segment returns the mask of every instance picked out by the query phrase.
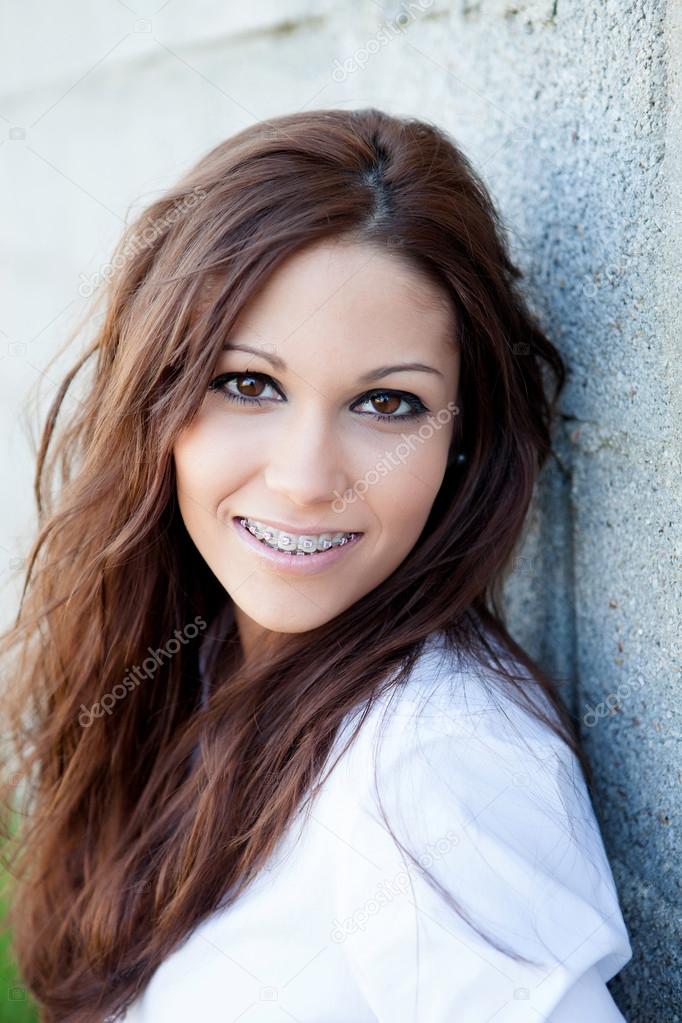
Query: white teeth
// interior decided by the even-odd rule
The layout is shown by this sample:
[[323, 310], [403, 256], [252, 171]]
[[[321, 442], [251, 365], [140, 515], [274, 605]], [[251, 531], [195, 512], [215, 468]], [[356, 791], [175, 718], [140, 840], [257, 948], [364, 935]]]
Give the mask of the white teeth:
[[340, 532], [315, 535], [311, 534], [294, 534], [276, 529], [256, 520], [242, 518], [239, 522], [257, 538], [275, 550], [303, 555], [314, 553], [347, 543], [347, 542], [357, 534]]

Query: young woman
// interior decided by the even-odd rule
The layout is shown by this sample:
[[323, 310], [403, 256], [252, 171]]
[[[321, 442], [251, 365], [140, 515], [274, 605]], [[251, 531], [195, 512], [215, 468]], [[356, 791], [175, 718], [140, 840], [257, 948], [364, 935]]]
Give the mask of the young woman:
[[[549, 680], [507, 633], [500, 608], [501, 586], [522, 531], [537, 473], [549, 455], [552, 416], [566, 370], [525, 304], [491, 199], [466, 158], [437, 126], [371, 109], [305, 111], [253, 125], [217, 146], [130, 226], [104, 274], [102, 321], [50, 408], [37, 459], [38, 536], [30, 553], [18, 620], [4, 638], [6, 695], [14, 754], [7, 762], [5, 804], [21, 819], [4, 854], [14, 879], [10, 922], [19, 970], [45, 1021], [255, 1023], [285, 1019], [322, 1023], [624, 1020], [606, 986], [632, 953], [587, 785], [590, 777], [569, 716]], [[80, 370], [90, 369], [76, 400], [66, 401]]]

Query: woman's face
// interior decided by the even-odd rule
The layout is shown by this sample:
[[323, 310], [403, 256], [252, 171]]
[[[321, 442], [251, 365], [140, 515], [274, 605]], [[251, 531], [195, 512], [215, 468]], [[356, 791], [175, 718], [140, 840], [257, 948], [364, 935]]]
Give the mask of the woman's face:
[[[389, 254], [367, 246], [327, 240], [288, 257], [241, 313], [215, 366], [212, 382], [198, 414], [178, 437], [174, 449], [178, 502], [185, 525], [199, 552], [232, 599], [241, 641], [246, 657], [264, 630], [297, 634], [325, 624], [383, 582], [406, 557], [422, 531], [444, 475], [456, 411], [459, 369], [454, 313], [445, 294]], [[339, 532], [361, 534], [350, 542], [324, 549]], [[260, 536], [256, 539], [238, 520], [247, 518]], [[272, 531], [269, 546], [261, 526], [286, 528]], [[293, 548], [317, 553], [287, 553]], [[427, 368], [399, 366], [416, 362]]]

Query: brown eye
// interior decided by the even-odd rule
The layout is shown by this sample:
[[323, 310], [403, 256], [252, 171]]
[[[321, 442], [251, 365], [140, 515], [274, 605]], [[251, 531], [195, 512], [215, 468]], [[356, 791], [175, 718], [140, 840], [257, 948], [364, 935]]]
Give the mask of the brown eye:
[[377, 411], [381, 414], [392, 414], [399, 408], [403, 399], [395, 394], [382, 394], [371, 397], [369, 400], [377, 406]]
[[253, 398], [260, 397], [265, 383], [251, 374], [236, 374], [235, 377], [242, 377], [242, 380], [236, 379], [235, 382], [240, 393], [244, 393], [244, 396]]
[[209, 390], [216, 392], [229, 401], [256, 406], [273, 399], [262, 398], [263, 390], [271, 387], [276, 393], [276, 389], [268, 376], [264, 374], [245, 372], [224, 373], [213, 379], [209, 385]]
[[[286, 399], [268, 374], [234, 371], [221, 374], [209, 382], [208, 389], [222, 396], [226, 401], [254, 407], [284, 403]], [[429, 411], [419, 398], [408, 392], [384, 391], [376, 391], [365, 394], [362, 401], [352, 406], [353, 411], [361, 405], [373, 404], [376, 409], [358, 413], [385, 423], [402, 422], [420, 417]], [[263, 391], [271, 387], [275, 397], [263, 397]], [[408, 411], [395, 414], [404, 404]]]
[[[376, 391], [366, 394], [360, 405], [374, 405], [376, 410], [359, 413], [371, 416], [377, 420], [388, 423], [407, 420], [416, 418], [426, 413], [428, 409], [419, 398], [409, 392], [391, 391]], [[404, 405], [408, 411], [396, 414], [397, 410]], [[354, 407], [359, 409], [359, 405]]]

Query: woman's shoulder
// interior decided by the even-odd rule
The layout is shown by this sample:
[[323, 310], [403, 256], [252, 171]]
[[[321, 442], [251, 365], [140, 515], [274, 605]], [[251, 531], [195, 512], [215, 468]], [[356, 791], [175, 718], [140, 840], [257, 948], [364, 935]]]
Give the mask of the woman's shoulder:
[[[337, 741], [343, 751], [334, 763], [325, 809], [355, 828], [362, 828], [371, 820], [397, 827], [400, 838], [417, 846], [435, 832], [467, 828], [470, 836], [485, 828], [488, 838], [516, 848], [519, 857], [533, 856], [539, 849], [538, 834], [543, 843], [569, 843], [580, 852], [595, 884], [613, 883], [599, 828], [580, 762], [568, 743], [545, 720], [558, 720], [557, 712], [539, 684], [508, 654], [502, 656], [524, 682], [527, 701], [519, 699], [519, 692], [485, 666], [451, 648], [443, 633], [430, 636], [404, 684], [381, 695], [357, 729], [357, 713], [350, 716]], [[529, 709], [529, 702], [545, 719]]]
[[[378, 1015], [401, 1020], [407, 997], [422, 989], [430, 1003], [425, 1018], [457, 1018], [467, 1023], [499, 1014], [505, 1023], [551, 1013], [561, 1002], [562, 1022], [592, 1011], [605, 1021], [623, 1020], [604, 985], [630, 958], [632, 953], [601, 835], [575, 753], [552, 729], [515, 701], [513, 692], [484, 669], [452, 652], [441, 635], [431, 637], [404, 686], [379, 701], [358, 732], [359, 741], [342, 759], [333, 792], [317, 808], [315, 817], [329, 836], [339, 933], [345, 935], [350, 962]], [[420, 985], [412, 971], [416, 927], [425, 937], [429, 950]], [[470, 923], [534, 963], [520, 964], [482, 938]], [[414, 867], [415, 860], [443, 887], [437, 892]], [[456, 914], [441, 892], [447, 890], [464, 912]], [[380, 906], [377, 921], [367, 923], [369, 907]], [[404, 955], [396, 975], [395, 955]]]
[[[393, 763], [413, 756], [419, 748], [443, 742], [453, 751], [481, 746], [495, 747], [498, 757], [516, 759], [530, 756], [540, 763], [553, 762], [557, 754], [571, 760], [574, 756], [565, 742], [547, 723], [547, 719], [559, 721], [556, 709], [543, 689], [518, 660], [495, 643], [499, 658], [522, 680], [515, 686], [475, 658], [453, 647], [443, 632], [437, 631], [428, 637], [407, 678], [398, 685], [389, 687], [376, 699], [359, 732], [355, 758], [360, 764], [371, 754], [385, 770]], [[357, 719], [359, 708], [347, 719], [346, 728], [351, 729]]]

